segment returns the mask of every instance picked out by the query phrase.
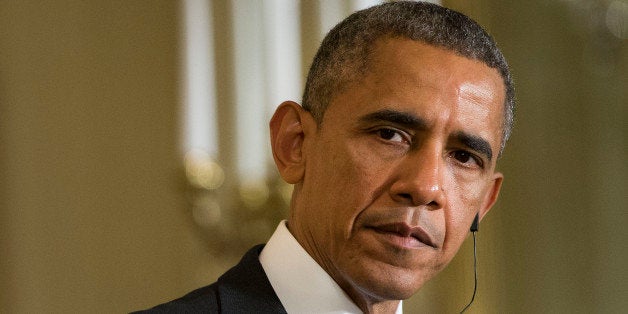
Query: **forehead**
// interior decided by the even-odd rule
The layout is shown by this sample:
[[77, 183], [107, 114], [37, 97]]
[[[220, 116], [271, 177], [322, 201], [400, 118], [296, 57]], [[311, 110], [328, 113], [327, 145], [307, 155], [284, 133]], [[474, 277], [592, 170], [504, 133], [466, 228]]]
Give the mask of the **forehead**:
[[332, 99], [325, 115], [332, 119], [335, 111], [345, 124], [371, 112], [386, 109], [401, 111], [416, 115], [427, 121], [435, 124], [441, 120], [447, 120], [446, 124], [451, 132], [465, 131], [486, 138], [497, 150], [501, 137], [505, 91], [502, 79], [497, 70], [489, 67], [482, 62], [466, 58], [444, 49], [408, 39], [394, 38], [382, 38], [375, 43], [369, 57], [367, 70], [362, 77], [350, 83], [337, 95]]

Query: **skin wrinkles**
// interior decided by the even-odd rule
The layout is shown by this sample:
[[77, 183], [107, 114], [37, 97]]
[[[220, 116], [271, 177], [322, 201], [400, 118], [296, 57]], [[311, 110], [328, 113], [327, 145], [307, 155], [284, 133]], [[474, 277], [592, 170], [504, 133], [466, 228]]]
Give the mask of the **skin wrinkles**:
[[481, 137], [468, 134], [461, 132], [456, 132], [452, 137], [457, 141], [463, 144], [469, 148], [485, 156], [486, 159], [490, 162], [493, 157], [493, 151], [489, 142]]
[[[360, 125], [365, 125], [388, 122], [416, 132], [418, 130], [425, 130], [427, 123], [422, 118], [414, 116], [413, 114], [387, 109], [383, 109], [369, 114], [363, 117], [359, 121]], [[480, 137], [460, 131], [451, 137], [469, 148], [483, 154], [489, 162], [493, 156], [493, 152], [489, 142]]]
[[[492, 99], [495, 99], [496, 95], [487, 90], [488, 82], [482, 82], [479, 84], [464, 84], [459, 90], [459, 102], [464, 105], [464, 110], [465, 110], [474, 114], [467, 114], [461, 117], [463, 122], [468, 124], [480, 121], [483, 121], [489, 118], [491, 113], [489, 108], [488, 108], [483, 104], [490, 103]], [[486, 137], [487, 133], [479, 134], [480, 137]]]
[[[299, 128], [283, 133], [271, 124], [273, 136], [273, 153], [283, 178], [296, 185], [288, 225], [290, 231], [309, 254], [314, 258], [364, 312], [373, 313], [394, 311], [400, 299], [408, 298], [449, 263], [468, 234], [468, 229], [476, 213], [483, 217], [496, 200], [503, 176], [496, 172], [494, 153], [500, 148], [504, 91], [503, 83], [497, 71], [479, 62], [461, 57], [452, 52], [410, 40], [396, 38], [379, 40], [374, 47], [369, 69], [359, 82], [350, 83], [332, 99], [319, 126], [309, 113], [293, 103], [282, 103], [273, 119], [289, 120], [285, 125], [294, 125], [292, 120], [299, 121]], [[415, 230], [414, 236], [406, 237], [390, 230]], [[281, 148], [274, 142], [286, 141]], [[468, 155], [479, 158], [481, 165]], [[421, 238], [430, 244], [419, 242]]]
[[488, 109], [482, 105], [490, 101], [496, 96], [493, 92], [489, 90], [490, 82], [483, 81], [476, 84], [463, 84], [458, 90], [459, 98], [468, 100], [476, 105], [478, 110], [483, 110], [484, 115], [486, 116], [490, 113]]

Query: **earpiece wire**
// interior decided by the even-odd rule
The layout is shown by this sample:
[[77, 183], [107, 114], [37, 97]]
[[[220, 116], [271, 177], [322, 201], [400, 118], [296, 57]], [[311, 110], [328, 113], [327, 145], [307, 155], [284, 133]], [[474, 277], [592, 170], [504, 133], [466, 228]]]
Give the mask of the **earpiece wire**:
[[477, 251], [476, 238], [476, 234], [477, 230], [472, 232], [473, 237], [473, 241], [474, 249], [473, 247], [474, 265], [474, 288], [471, 300], [470, 301], [463, 309], [460, 313], [461, 314], [465, 312], [472, 304], [474, 301], [476, 295], [478, 283], [477, 268]]

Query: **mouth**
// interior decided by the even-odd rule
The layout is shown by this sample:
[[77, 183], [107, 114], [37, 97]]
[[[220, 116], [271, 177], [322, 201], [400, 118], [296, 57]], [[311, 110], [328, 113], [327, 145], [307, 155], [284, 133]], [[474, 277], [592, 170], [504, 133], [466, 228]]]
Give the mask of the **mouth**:
[[426, 246], [437, 248], [437, 246], [428, 233], [422, 228], [418, 226], [410, 226], [405, 223], [389, 223], [367, 227], [380, 234], [387, 236], [397, 244], [404, 247], [415, 248]]

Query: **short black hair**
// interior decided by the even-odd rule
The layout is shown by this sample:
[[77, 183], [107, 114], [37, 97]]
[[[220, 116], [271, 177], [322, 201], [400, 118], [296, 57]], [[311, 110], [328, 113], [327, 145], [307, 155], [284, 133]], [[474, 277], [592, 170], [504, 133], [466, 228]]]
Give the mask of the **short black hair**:
[[478, 60], [499, 71], [505, 86], [504, 118], [502, 128], [501, 153], [510, 135], [514, 122], [515, 101], [514, 96], [514, 85], [507, 62], [493, 39], [478, 23], [461, 13], [432, 3], [409, 1], [399, 1], [386, 3], [355, 12], [337, 25], [326, 35], [314, 59], [307, 77], [302, 103], [304, 109], [309, 111], [317, 122], [321, 124], [326, 109], [333, 96], [341, 91], [348, 84], [367, 71], [369, 56], [376, 41], [383, 37], [402, 37], [450, 50], [466, 58]]

